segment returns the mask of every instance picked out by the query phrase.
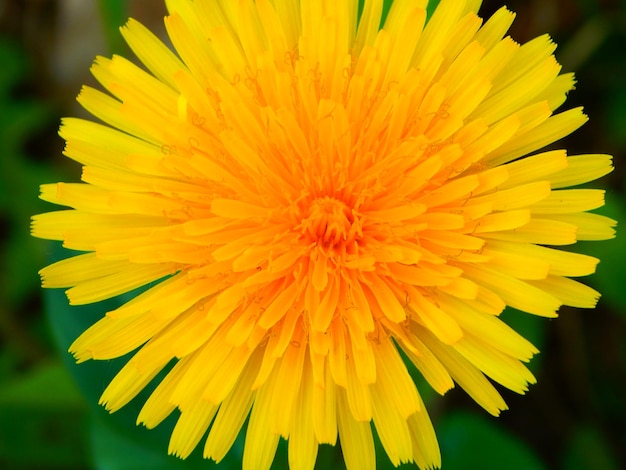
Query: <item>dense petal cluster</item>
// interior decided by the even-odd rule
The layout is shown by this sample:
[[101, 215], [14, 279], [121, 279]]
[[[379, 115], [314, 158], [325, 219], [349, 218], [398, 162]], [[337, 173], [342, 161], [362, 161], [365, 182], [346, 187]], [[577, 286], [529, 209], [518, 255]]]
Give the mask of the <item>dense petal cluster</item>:
[[42, 185], [42, 198], [71, 209], [34, 216], [33, 234], [85, 252], [42, 269], [43, 287], [66, 288], [71, 305], [96, 302], [157, 281], [152, 287], [104, 317], [80, 336], [70, 348], [78, 361], [110, 359], [137, 351], [102, 394], [101, 402], [113, 412], [126, 404], [175, 358], [176, 363], [143, 406], [138, 421], [151, 429], [173, 412], [179, 413], [168, 451], [185, 458], [205, 436], [204, 456], [219, 461], [225, 456], [248, 416], [243, 466], [249, 469], [269, 469], [280, 437], [289, 438], [289, 458], [292, 469], [312, 469], [320, 443], [340, 443], [349, 470], [373, 468], [375, 461], [371, 422], [393, 464], [415, 462], [424, 469], [440, 465], [439, 450], [429, 417], [404, 361], [410, 361], [436, 391], [442, 394], [457, 384], [494, 416], [507, 407], [489, 379], [522, 394], [535, 379], [523, 364], [538, 350], [497, 317], [507, 305], [531, 314], [554, 317], [560, 306], [594, 307], [599, 294], [571, 278], [593, 273], [598, 260], [557, 247], [613, 237], [612, 220], [587, 212], [604, 204], [601, 189], [567, 189], [611, 172], [609, 155], [568, 156], [564, 150], [537, 152], [587, 121], [580, 108], [555, 113], [575, 83], [572, 74], [561, 74], [550, 38], [544, 35], [521, 46], [505, 35], [515, 15], [503, 8], [484, 23], [477, 14], [480, 0], [443, 0], [427, 22], [426, 0], [395, 0], [381, 26], [383, 0], [366, 0], [360, 13], [358, 0], [168, 0], [167, 32], [175, 53], [138, 22], [130, 20], [121, 32], [146, 69], [118, 56], [97, 59], [91, 71], [107, 92], [84, 87], [77, 100], [102, 123], [65, 118], [60, 133], [67, 143], [64, 154], [83, 165], [82, 183]]

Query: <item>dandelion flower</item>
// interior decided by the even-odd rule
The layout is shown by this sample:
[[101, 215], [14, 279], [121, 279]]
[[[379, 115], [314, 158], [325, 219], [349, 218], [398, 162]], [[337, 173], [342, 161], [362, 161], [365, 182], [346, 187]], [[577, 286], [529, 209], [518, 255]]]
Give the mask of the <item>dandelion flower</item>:
[[503, 8], [485, 22], [477, 14], [480, 0], [442, 0], [427, 22], [426, 0], [395, 0], [383, 21], [383, 0], [366, 0], [360, 12], [358, 0], [169, 0], [165, 24], [174, 52], [134, 19], [120, 30], [145, 69], [119, 56], [97, 58], [91, 71], [107, 92], [84, 86], [77, 101], [101, 122], [64, 118], [59, 134], [66, 140], [65, 155], [83, 165], [82, 183], [43, 184], [41, 198], [69, 209], [34, 216], [32, 233], [83, 253], [42, 269], [43, 287], [66, 288], [71, 305], [93, 303], [151, 284], [147, 290], [104, 316], [73, 343], [70, 350], [79, 362], [133, 355], [102, 394], [101, 402], [110, 412], [122, 408], [171, 363], [175, 362], [144, 404], [137, 421], [152, 429], [173, 412], [178, 414], [168, 451], [184, 459], [203, 440], [205, 458], [223, 460], [248, 417], [243, 464], [246, 469], [269, 469], [280, 438], [286, 438], [291, 469], [312, 469], [320, 443], [340, 444], [349, 470], [374, 468], [373, 425], [392, 463], [413, 462], [425, 469], [440, 466], [439, 450], [431, 422], [405, 361], [411, 361], [435, 391], [443, 394], [457, 383], [487, 412], [497, 415], [507, 407], [492, 382], [522, 394], [535, 379], [524, 365], [538, 350], [498, 318], [506, 305], [537, 316], [555, 317], [561, 305], [592, 308], [599, 293], [571, 278], [593, 274], [598, 259], [558, 248], [578, 241], [613, 238], [613, 220], [588, 212], [603, 205], [603, 190], [567, 188], [594, 180], [611, 171], [611, 157], [597, 154], [568, 156], [564, 150], [540, 151], [581, 126], [587, 119], [579, 107], [556, 113], [575, 83], [572, 74], [561, 74], [548, 35], [521, 45], [505, 35], [515, 15]]

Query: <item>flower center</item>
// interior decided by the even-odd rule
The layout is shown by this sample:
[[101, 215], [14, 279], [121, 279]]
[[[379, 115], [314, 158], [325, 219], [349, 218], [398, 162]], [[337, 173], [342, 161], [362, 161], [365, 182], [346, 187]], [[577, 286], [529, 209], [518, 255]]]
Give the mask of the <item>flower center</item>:
[[340, 244], [344, 244], [354, 238], [354, 234], [353, 225], [355, 218], [350, 208], [340, 200], [326, 196], [326, 197], [314, 199], [308, 209], [308, 216], [302, 220], [301, 226], [304, 234], [308, 235], [312, 240], [321, 244], [325, 247], [334, 247]]

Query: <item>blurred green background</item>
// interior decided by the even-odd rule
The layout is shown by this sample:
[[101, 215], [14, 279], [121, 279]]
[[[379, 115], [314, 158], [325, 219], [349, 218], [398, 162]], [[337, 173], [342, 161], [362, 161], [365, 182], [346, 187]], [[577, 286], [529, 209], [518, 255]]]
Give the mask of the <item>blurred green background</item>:
[[[37, 270], [62, 255], [57, 246], [29, 237], [29, 216], [54, 209], [37, 199], [39, 183], [78, 180], [80, 167], [61, 156], [63, 143], [56, 133], [61, 115], [85, 115], [73, 100], [83, 83], [94, 83], [87, 72], [94, 57], [119, 52], [130, 57], [116, 29], [131, 15], [161, 33], [164, 6], [157, 0], [0, 0], [0, 469], [128, 469], [213, 468], [196, 452], [185, 463], [165, 455], [171, 419], [154, 431], [133, 428], [139, 401], [111, 417], [96, 405], [97, 397], [123, 360], [76, 367], [65, 351], [70, 341], [111, 306], [68, 307], [61, 292], [41, 292]], [[539, 381], [523, 398], [503, 390], [510, 409], [498, 419], [491, 418], [459, 390], [450, 391], [444, 399], [434, 396], [426, 384], [421, 387], [441, 443], [444, 470], [507, 469], [617, 470], [626, 468], [626, 404], [623, 387], [626, 382], [626, 237], [576, 248], [602, 258], [597, 274], [588, 280], [604, 294], [596, 311], [564, 309], [559, 320], [541, 319], [511, 311], [503, 315], [538, 346], [542, 353], [530, 364]], [[557, 146], [569, 148], [570, 153], [612, 153], [615, 157], [616, 171], [601, 182], [608, 190], [606, 207], [600, 211], [625, 222], [623, 157], [626, 149], [626, 0], [510, 0], [506, 5], [518, 15], [510, 34], [521, 43], [548, 31], [559, 45], [557, 56], [566, 71], [577, 72], [578, 88], [570, 94], [567, 107], [583, 105], [591, 121]], [[340, 450], [322, 446], [317, 469], [342, 468]], [[243, 445], [240, 438], [220, 468], [238, 468]], [[487, 17], [503, 4], [500, 0], [484, 0], [480, 16]], [[274, 467], [286, 468], [286, 446], [282, 443]], [[391, 467], [379, 449], [380, 468]]]

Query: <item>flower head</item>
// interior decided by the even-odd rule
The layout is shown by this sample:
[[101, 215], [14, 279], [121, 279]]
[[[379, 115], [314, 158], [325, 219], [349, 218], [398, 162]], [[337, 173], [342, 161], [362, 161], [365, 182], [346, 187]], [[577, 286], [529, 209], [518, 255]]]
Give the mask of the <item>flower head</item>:
[[340, 443], [350, 470], [372, 468], [375, 463], [371, 421], [392, 463], [413, 462], [426, 469], [440, 464], [439, 450], [429, 417], [404, 360], [410, 361], [441, 395], [457, 383], [492, 415], [507, 407], [489, 379], [522, 394], [535, 379], [524, 365], [538, 350], [497, 317], [506, 306], [552, 318], [561, 306], [594, 307], [599, 294], [571, 278], [593, 273], [598, 260], [557, 247], [613, 237], [612, 220], [587, 212], [604, 204], [602, 190], [566, 188], [596, 179], [612, 170], [609, 155], [567, 156], [565, 150], [539, 151], [587, 121], [579, 107], [555, 114], [574, 84], [573, 75], [561, 73], [547, 35], [521, 45], [505, 36], [514, 16], [504, 8], [484, 23], [476, 14], [480, 1], [443, 0], [427, 22], [425, 0], [395, 0], [381, 28], [382, 0], [366, 0], [359, 16], [358, 1], [280, 0], [237, 1], [169, 0], [165, 23], [175, 54], [133, 19], [121, 31], [146, 70], [121, 57], [97, 58], [92, 71], [107, 93], [84, 87], [77, 100], [102, 123], [65, 118], [60, 133], [67, 142], [65, 154], [83, 165], [82, 184], [42, 185], [42, 199], [72, 208], [34, 217], [33, 234], [85, 252], [42, 269], [43, 287], [66, 288], [71, 305], [96, 302], [157, 281], [155, 285], [88, 328], [70, 347], [78, 361], [110, 359], [137, 351], [102, 394], [101, 402], [112, 412], [125, 405], [173, 360], [177, 361], [143, 406], [138, 421], [151, 429], [173, 412], [180, 413], [168, 451], [185, 458], [205, 436], [204, 456], [218, 461], [225, 456], [249, 414], [243, 467], [269, 469], [280, 437], [289, 438], [289, 458], [292, 469], [312, 469], [320, 443]]

